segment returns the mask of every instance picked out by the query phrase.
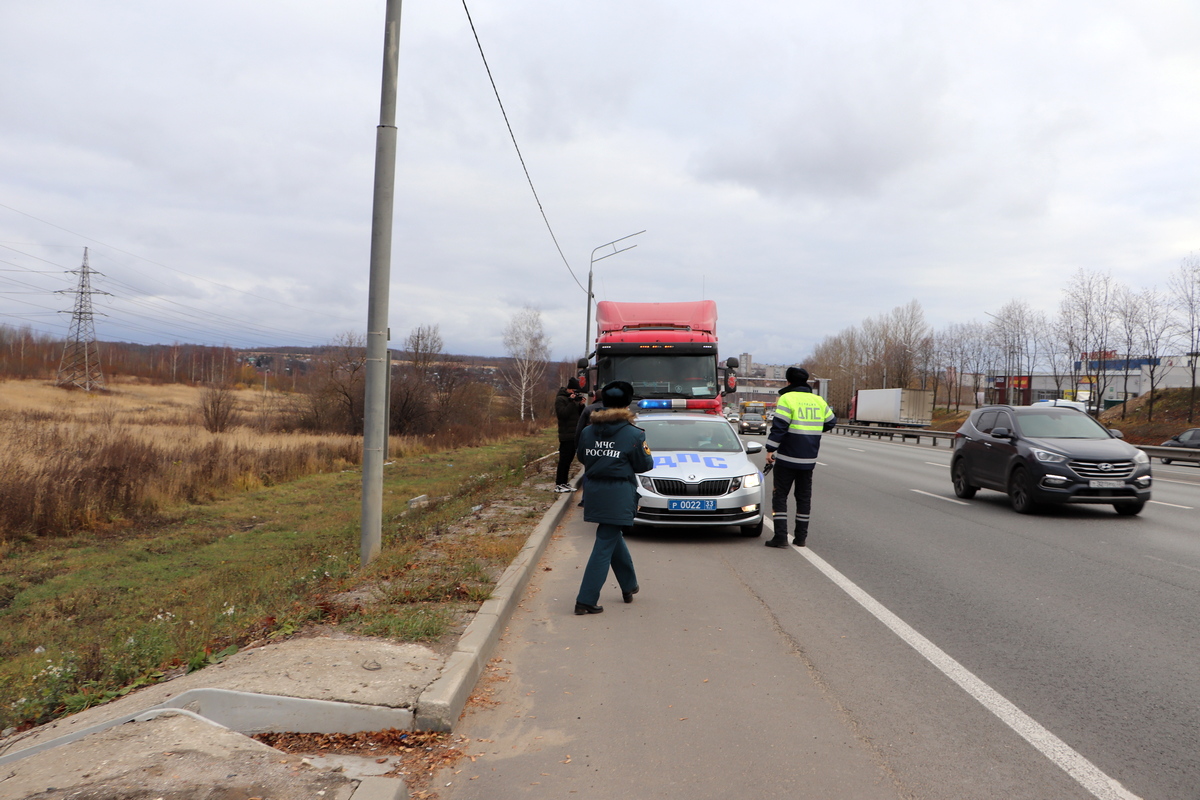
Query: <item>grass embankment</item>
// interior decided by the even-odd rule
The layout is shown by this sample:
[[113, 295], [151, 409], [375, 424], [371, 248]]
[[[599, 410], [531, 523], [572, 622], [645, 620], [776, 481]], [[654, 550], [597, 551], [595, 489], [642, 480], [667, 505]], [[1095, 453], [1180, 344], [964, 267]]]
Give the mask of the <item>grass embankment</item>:
[[[529, 461], [554, 449], [553, 436], [544, 434], [499, 444], [407, 459], [386, 467], [384, 553], [367, 568], [358, 568], [361, 472], [317, 475], [187, 510], [187, 517], [151, 530], [130, 530], [120, 536], [89, 534], [63, 539], [39, 540], [11, 549], [0, 565], [0, 727], [36, 723], [114, 698], [134, 687], [161, 679], [171, 670], [190, 670], [212, 663], [252, 641], [284, 637], [313, 622], [339, 623], [353, 631], [414, 642], [441, 637], [490, 593], [494, 581], [524, 543], [532, 523], [554, 499], [545, 490], [526, 490], [528, 496], [509, 509], [472, 509], [519, 490]], [[424, 493], [435, 500], [423, 509], [408, 509], [407, 500]]]

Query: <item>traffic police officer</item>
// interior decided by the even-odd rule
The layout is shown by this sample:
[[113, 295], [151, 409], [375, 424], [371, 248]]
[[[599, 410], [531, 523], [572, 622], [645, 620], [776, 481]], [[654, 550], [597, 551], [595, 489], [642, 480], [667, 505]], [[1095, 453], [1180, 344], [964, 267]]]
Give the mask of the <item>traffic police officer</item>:
[[774, 466], [774, 486], [772, 496], [772, 515], [775, 536], [765, 543], [768, 547], [787, 548], [787, 501], [789, 491], [794, 487], [796, 506], [794, 541], [795, 546], [805, 546], [811, 510], [812, 479], [823, 432], [831, 430], [836, 424], [836, 417], [827, 403], [808, 386], [809, 375], [803, 368], [791, 367], [784, 373], [789, 384], [780, 390], [771, 430], [768, 436], [766, 462]]

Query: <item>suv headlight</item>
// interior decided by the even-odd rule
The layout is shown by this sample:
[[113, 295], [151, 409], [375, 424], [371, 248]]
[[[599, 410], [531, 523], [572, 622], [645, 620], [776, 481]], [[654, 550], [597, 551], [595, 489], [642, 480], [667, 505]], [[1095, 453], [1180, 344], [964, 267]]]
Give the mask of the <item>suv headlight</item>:
[[1031, 451], [1038, 461], [1049, 463], [1063, 463], [1067, 461], [1067, 457], [1061, 454], [1056, 453], [1035, 448], [1031, 448]]
[[1139, 449], [1133, 457], [1133, 462], [1140, 465], [1150, 463], [1150, 459], [1146, 453]]
[[741, 482], [743, 488], [756, 488], [761, 485], [761, 474], [756, 472], [742, 477]]

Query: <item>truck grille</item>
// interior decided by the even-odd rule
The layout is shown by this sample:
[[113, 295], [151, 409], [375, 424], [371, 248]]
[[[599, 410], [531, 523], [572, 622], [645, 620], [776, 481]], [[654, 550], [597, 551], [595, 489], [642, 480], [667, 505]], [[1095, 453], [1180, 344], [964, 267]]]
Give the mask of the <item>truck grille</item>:
[[1123, 479], [1129, 477], [1134, 472], [1134, 463], [1130, 461], [1089, 461], [1073, 460], [1069, 462], [1069, 466], [1078, 476], [1089, 479]]
[[673, 496], [720, 496], [729, 493], [730, 479], [718, 479], [706, 480], [695, 483], [688, 483], [680, 480], [656, 478], [653, 481], [656, 492], [662, 495]]

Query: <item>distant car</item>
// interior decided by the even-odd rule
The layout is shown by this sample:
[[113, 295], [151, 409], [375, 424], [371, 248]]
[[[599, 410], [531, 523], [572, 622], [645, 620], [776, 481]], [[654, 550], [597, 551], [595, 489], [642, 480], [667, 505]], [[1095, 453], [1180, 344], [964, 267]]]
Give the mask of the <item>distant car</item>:
[[733, 412], [727, 415], [727, 419], [731, 422], [738, 422], [740, 418], [739, 414], [737, 412]]
[[747, 456], [764, 448], [757, 442], [742, 443], [729, 423], [714, 415], [674, 413], [670, 414], [638, 414], [637, 424], [645, 430], [647, 444], [653, 454], [654, 468], [639, 475], [638, 504], [634, 525], [654, 527], [692, 527], [737, 526], [743, 535], [757, 537], [762, 533], [766, 497], [762, 474]]
[[1137, 515], [1150, 499], [1152, 478], [1149, 459], [1143, 451], [1121, 440], [1120, 432], [1108, 430], [1093, 418], [1072, 409], [1042, 404], [1027, 406], [987, 406], [974, 411], [956, 433], [951, 464], [951, 475], [955, 495], [968, 500], [982, 487], [1008, 493], [1013, 509], [1020, 513], [1033, 513], [1041, 504], [1064, 503], [1111, 504], [1120, 515]]
[[767, 434], [769, 429], [769, 424], [761, 414], [746, 413], [740, 420], [738, 424], [739, 433], [744, 434]]
[[1085, 404], [1081, 402], [1062, 399], [1051, 399], [1047, 400], [1041, 400], [1034, 403], [1035, 406], [1045, 405], [1059, 407], [1069, 407], [1087, 413], [1089, 408]]
[[[1185, 431], [1182, 433], [1172, 437], [1167, 441], [1163, 442], [1161, 446], [1200, 449], [1200, 428], [1194, 428]], [[1171, 464], [1173, 459], [1160, 457], [1160, 461], [1164, 464]]]

